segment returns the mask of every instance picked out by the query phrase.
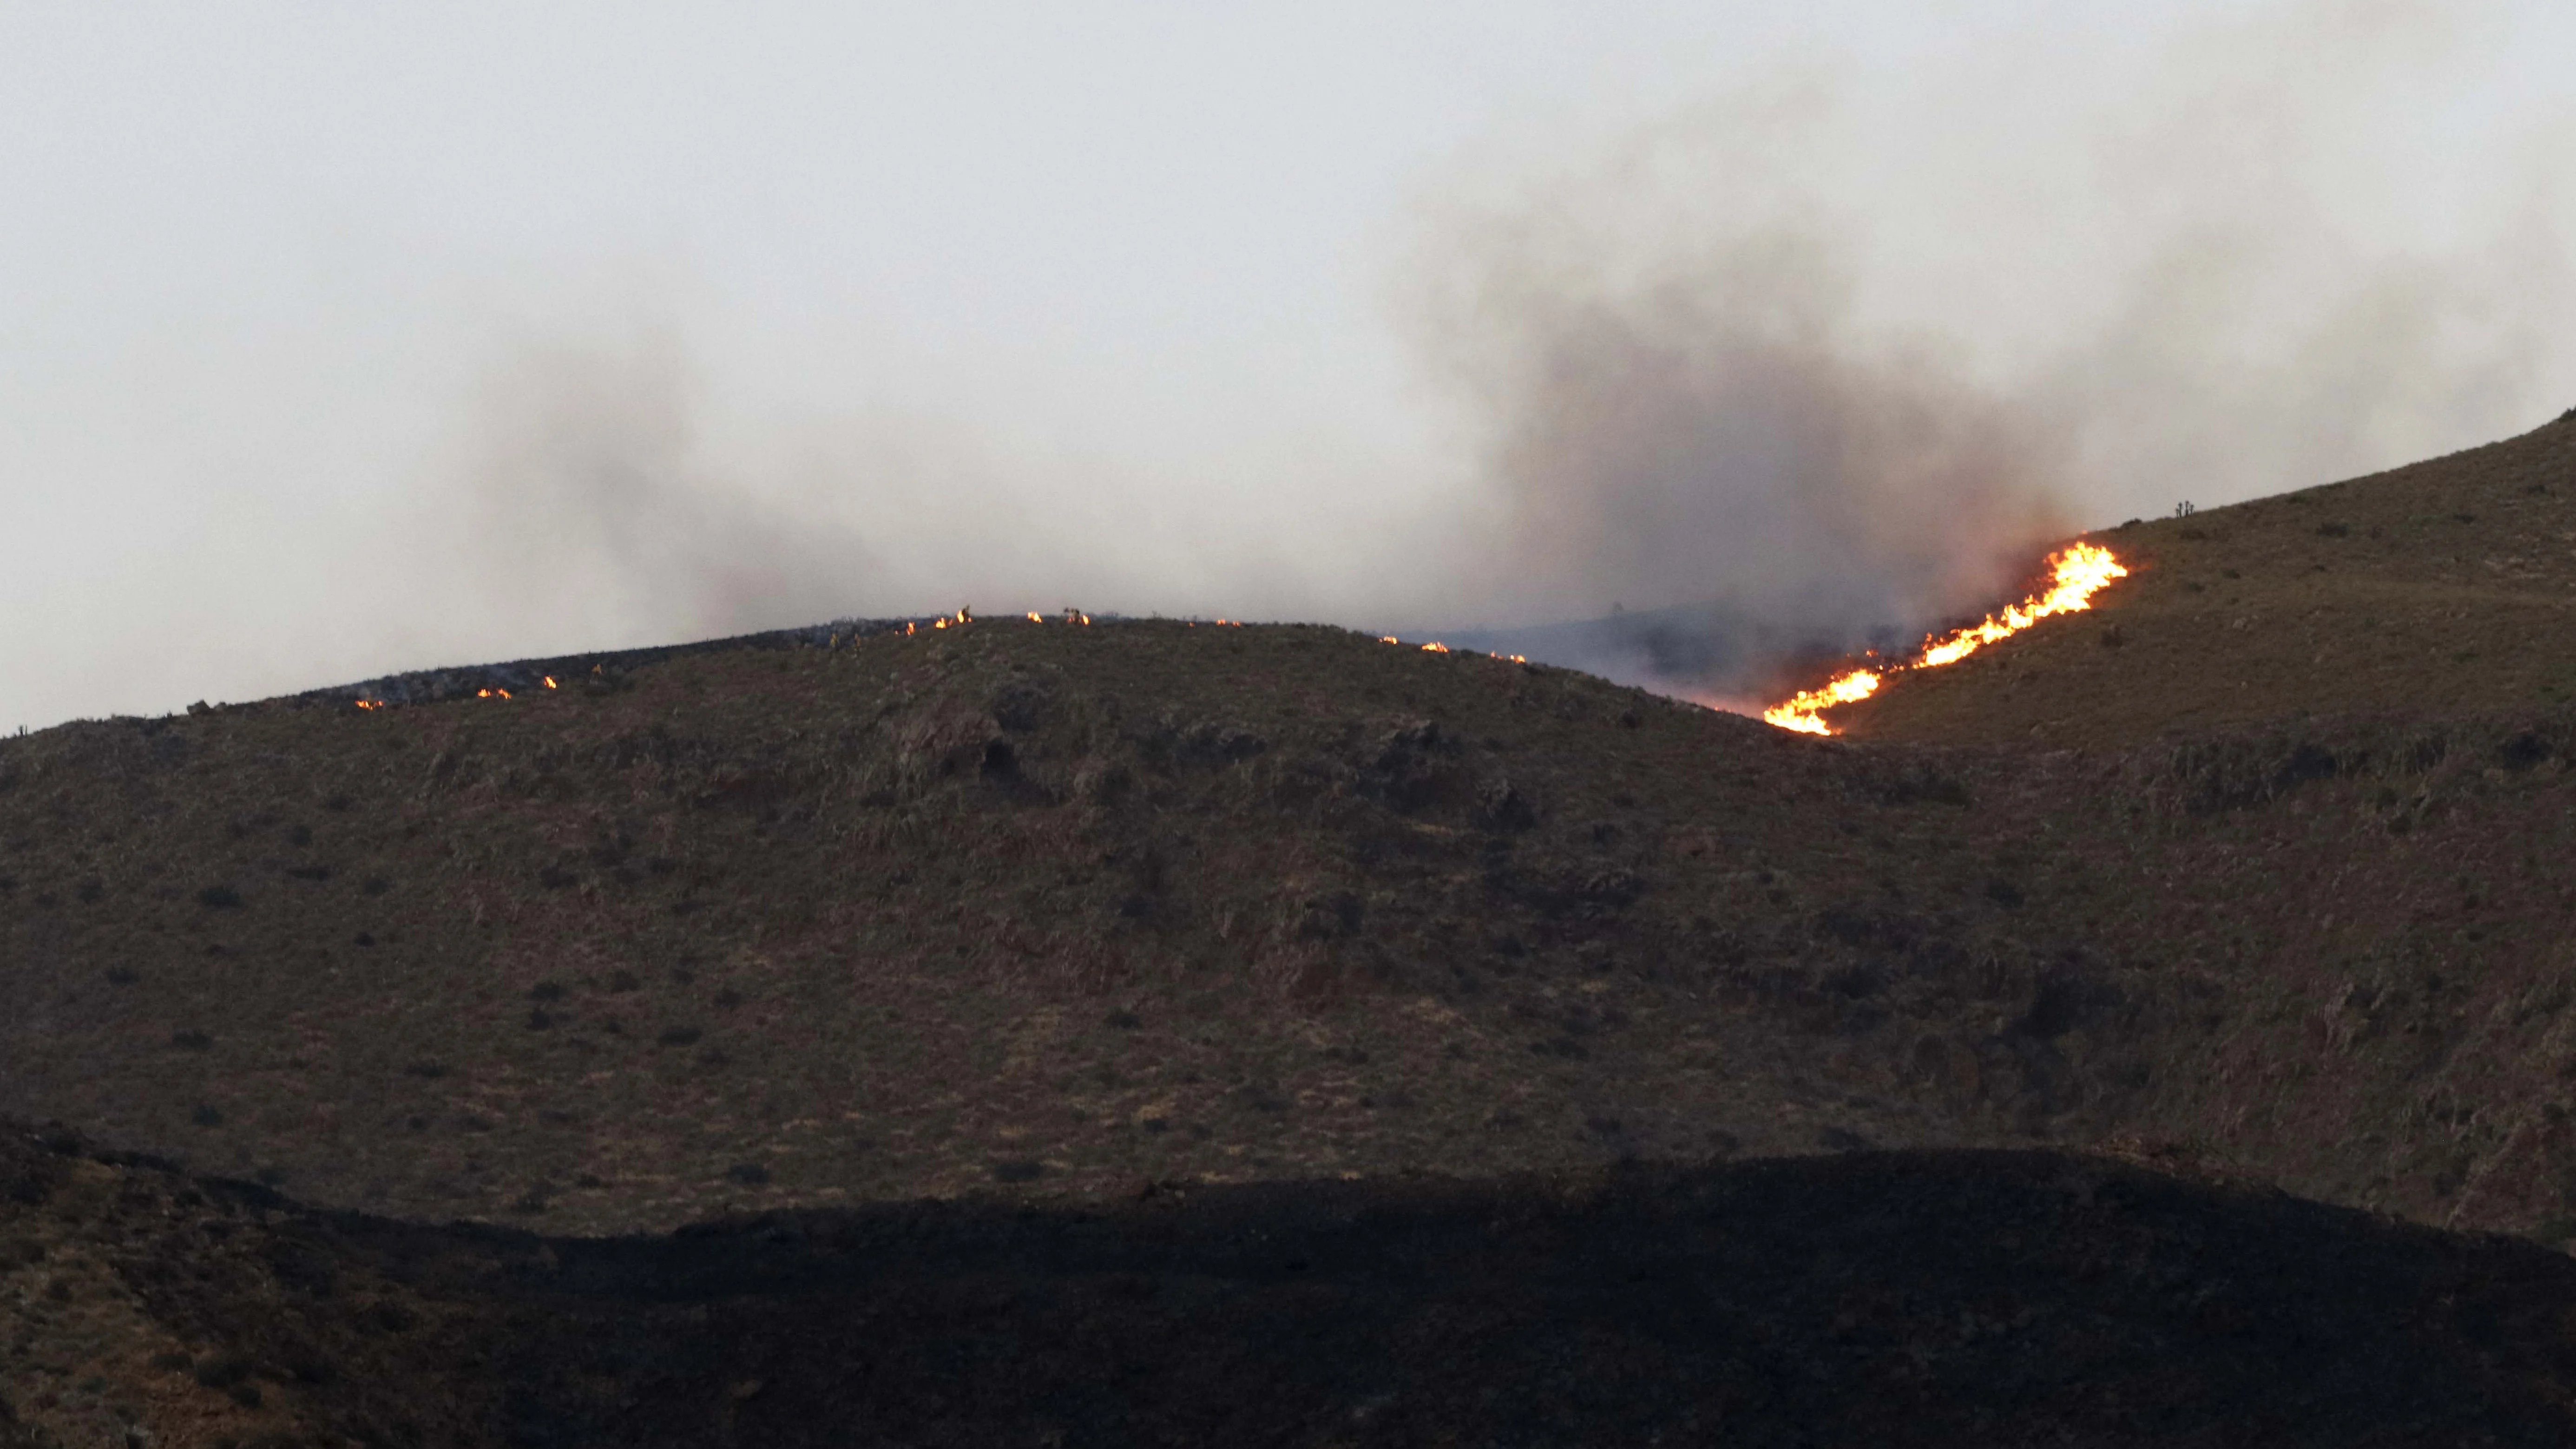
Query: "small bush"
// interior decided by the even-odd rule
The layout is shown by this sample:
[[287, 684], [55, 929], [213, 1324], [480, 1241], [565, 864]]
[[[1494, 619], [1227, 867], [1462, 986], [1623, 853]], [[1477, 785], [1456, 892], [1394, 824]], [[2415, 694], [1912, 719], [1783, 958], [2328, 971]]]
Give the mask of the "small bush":
[[613, 993], [629, 993], [641, 989], [641, 981], [633, 971], [621, 969], [612, 973], [609, 979], [607, 989]]
[[377, 942], [371, 933], [362, 931], [356, 934], [353, 939], [353, 944], [360, 947], [371, 947]]
[[254, 1174], [254, 1179], [263, 1186], [274, 1188], [281, 1186], [288, 1180], [289, 1174], [282, 1166], [272, 1164], [258, 1168]]
[[694, 1026], [673, 1026], [663, 1030], [657, 1037], [658, 1044], [665, 1047], [683, 1047], [695, 1044], [702, 1036], [701, 1030]]
[[1045, 1169], [1043, 1163], [1034, 1159], [1017, 1159], [994, 1164], [991, 1170], [994, 1178], [1001, 1183], [1023, 1183], [1036, 1180], [1044, 1175]]
[[214, 884], [201, 888], [196, 897], [201, 906], [211, 909], [235, 909], [244, 906], [244, 899], [236, 889], [228, 884]]
[[728, 1180], [743, 1186], [760, 1186], [768, 1184], [772, 1179], [771, 1171], [763, 1165], [751, 1163], [741, 1163], [728, 1168], [725, 1175]]
[[362, 892], [370, 896], [384, 895], [390, 888], [390, 882], [382, 877], [369, 877], [362, 884]]
[[237, 1354], [219, 1353], [209, 1355], [194, 1363], [193, 1374], [198, 1383], [206, 1388], [225, 1389], [247, 1380], [251, 1370], [249, 1359]]
[[174, 1032], [170, 1040], [173, 1047], [184, 1050], [203, 1051], [210, 1049], [214, 1040], [204, 1031], [193, 1029], [184, 1029]]
[[201, 1104], [193, 1109], [190, 1119], [193, 1125], [202, 1128], [213, 1128], [221, 1125], [224, 1120], [223, 1113], [211, 1104]]
[[564, 988], [557, 982], [545, 981], [537, 984], [530, 989], [528, 995], [531, 1000], [542, 1003], [552, 1003], [560, 1000], [565, 994]]
[[1123, 1008], [1111, 1011], [1105, 1019], [1106, 1025], [1119, 1030], [1133, 1030], [1142, 1026], [1142, 1019], [1135, 1012]]
[[437, 1080], [449, 1076], [449, 1068], [443, 1064], [435, 1061], [418, 1061], [404, 1067], [402, 1072], [406, 1075], [429, 1080]]
[[182, 1351], [166, 1350], [155, 1354], [149, 1359], [149, 1366], [159, 1372], [175, 1372], [192, 1371], [195, 1362], [190, 1355]]
[[119, 986], [129, 986], [137, 984], [141, 979], [138, 973], [130, 968], [120, 966], [109, 968], [105, 973], [105, 978], [109, 984]]
[[541, 1007], [531, 1009], [525, 1021], [526, 1029], [533, 1031], [543, 1031], [551, 1029], [555, 1024], [556, 1018]]

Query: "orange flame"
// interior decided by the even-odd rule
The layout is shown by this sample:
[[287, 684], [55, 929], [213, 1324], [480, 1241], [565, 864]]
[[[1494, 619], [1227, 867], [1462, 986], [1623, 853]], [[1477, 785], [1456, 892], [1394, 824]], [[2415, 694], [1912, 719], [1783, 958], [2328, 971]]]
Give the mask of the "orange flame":
[[1449, 648], [1443, 643], [1435, 641], [1421, 645], [1423, 652], [1446, 653], [1450, 652]]
[[543, 683], [545, 688], [553, 690], [558, 688], [557, 682], [551, 675], [543, 677]]
[[1879, 670], [1855, 669], [1764, 711], [1764, 721], [1785, 729], [1821, 735], [1834, 733], [1821, 717], [1822, 710], [1870, 697], [1889, 673], [1948, 665], [2055, 614], [2088, 610], [2094, 593], [2130, 573], [2106, 547], [2079, 542], [2049, 557], [2052, 585], [2044, 592], [1942, 637], [1927, 636], [1923, 649], [1913, 661]]

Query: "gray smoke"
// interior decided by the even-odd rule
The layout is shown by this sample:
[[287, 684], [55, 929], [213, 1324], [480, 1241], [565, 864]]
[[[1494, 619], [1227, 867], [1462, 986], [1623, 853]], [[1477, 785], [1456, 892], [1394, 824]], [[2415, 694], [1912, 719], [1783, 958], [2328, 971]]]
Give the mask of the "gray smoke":
[[2482, 164], [2430, 230], [2419, 197], [2394, 194], [2367, 174], [2376, 113], [2394, 87], [2436, 85], [2453, 18], [2424, 4], [2276, 7], [2184, 35], [2112, 93], [2059, 95], [2054, 115], [2017, 113], [2050, 57], [2037, 42], [1886, 90], [1826, 67], [1746, 89], [1542, 165], [1510, 156], [1445, 186], [1407, 272], [1405, 315], [1434, 373], [1461, 403], [1495, 517], [1463, 592], [1496, 627], [1460, 637], [1706, 698], [1756, 698], [1818, 652], [1906, 643], [2014, 594], [2055, 537], [2128, 517], [2306, 486], [2520, 430], [2566, 405], [2570, 271], [2553, 222], [2550, 162]]
[[451, 576], [465, 593], [454, 604], [468, 610], [498, 606], [568, 642], [655, 642], [738, 633], [835, 617], [862, 593], [872, 568], [870, 551], [854, 529], [788, 503], [768, 500], [720, 468], [700, 435], [700, 388], [674, 335], [649, 331], [614, 345], [521, 345], [489, 365], [456, 442], [450, 478], [434, 497], [452, 534]]

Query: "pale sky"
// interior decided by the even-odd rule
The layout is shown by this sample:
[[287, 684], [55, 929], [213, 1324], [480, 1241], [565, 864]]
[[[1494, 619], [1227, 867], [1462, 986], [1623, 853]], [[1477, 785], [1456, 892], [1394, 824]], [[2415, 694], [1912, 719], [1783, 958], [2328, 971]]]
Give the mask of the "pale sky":
[[2560, 3], [1828, 4], [549, 4], [0, 4], [0, 729], [265, 695], [411, 668], [964, 604], [1462, 623], [1714, 597], [1761, 540], [1664, 549], [1654, 579], [1603, 576], [1600, 552], [1522, 590], [1500, 560], [1587, 479], [1512, 476], [1497, 449], [1549, 410], [1566, 306], [1640, 316], [1677, 285], [1743, 322], [1748, 256], [1802, 276], [1801, 345], [1888, 384], [1921, 369], [2053, 437], [2026, 454], [2070, 525], [2275, 491], [2523, 430], [2576, 403], [2566, 228], [2576, 222], [2576, 8]]

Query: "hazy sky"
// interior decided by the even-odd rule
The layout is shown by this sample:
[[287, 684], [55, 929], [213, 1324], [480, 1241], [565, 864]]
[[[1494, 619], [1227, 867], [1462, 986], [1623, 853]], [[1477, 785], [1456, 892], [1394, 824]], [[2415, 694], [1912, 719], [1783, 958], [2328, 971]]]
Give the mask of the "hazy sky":
[[1429, 623], [1541, 618], [1721, 597], [1787, 610], [1854, 573], [1880, 581], [1839, 604], [1923, 616], [1972, 601], [2048, 530], [2298, 486], [2525, 429], [2576, 403], [2567, 227], [2576, 223], [2576, 142], [2566, 106], [2576, 6], [2532, 4], [1682, 4], [490, 5], [0, 4], [0, 727], [261, 695], [415, 667], [969, 604]]

